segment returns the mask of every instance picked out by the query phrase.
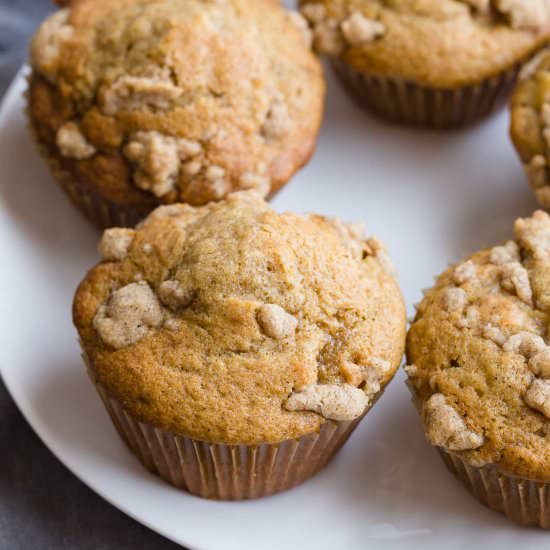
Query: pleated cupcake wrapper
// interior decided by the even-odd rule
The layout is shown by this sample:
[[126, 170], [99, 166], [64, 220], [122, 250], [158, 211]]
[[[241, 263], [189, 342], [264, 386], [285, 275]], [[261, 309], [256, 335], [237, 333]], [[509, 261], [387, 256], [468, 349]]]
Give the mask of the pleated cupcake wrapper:
[[[367, 412], [353, 421], [338, 422], [327, 420], [321, 427], [319, 432], [273, 444], [248, 445], [244, 444], [230, 445], [210, 443], [167, 431], [150, 424], [138, 421], [96, 381], [92, 371], [88, 368], [89, 373], [118, 433], [146, 468], [174, 486], [200, 497], [221, 500], [238, 500], [259, 498], [285, 491], [302, 483], [322, 470], [347, 440]], [[381, 394], [382, 390], [373, 400], [371, 407]]]
[[333, 65], [336, 72], [350, 93], [362, 104], [379, 116], [394, 122], [442, 129], [466, 126], [485, 117], [506, 101], [514, 86], [519, 71], [524, 63], [519, 63], [512, 68], [496, 76], [488, 78], [478, 85], [467, 86], [453, 90], [424, 87], [404, 79], [393, 77], [384, 77], [356, 70], [340, 59], [333, 59]]
[[[511, 519], [524, 525], [534, 525], [550, 530], [550, 483], [535, 481], [524, 478], [511, 476], [499, 471], [497, 465], [491, 464], [479, 467], [471, 465], [459, 454], [448, 451], [440, 447], [436, 447], [446, 466], [465, 486], [470, 493], [481, 503], [495, 511], [503, 513]], [[408, 378], [406, 384], [412, 395], [412, 401], [421, 415], [422, 409], [422, 403]]]
[[469, 492], [485, 505], [494, 510], [503, 513], [511, 519], [524, 525], [535, 525], [550, 530], [550, 484], [502, 474], [495, 465], [488, 465], [481, 467], [476, 467], [469, 464], [459, 455], [438, 448], [440, 454], [449, 470], [465, 485]]

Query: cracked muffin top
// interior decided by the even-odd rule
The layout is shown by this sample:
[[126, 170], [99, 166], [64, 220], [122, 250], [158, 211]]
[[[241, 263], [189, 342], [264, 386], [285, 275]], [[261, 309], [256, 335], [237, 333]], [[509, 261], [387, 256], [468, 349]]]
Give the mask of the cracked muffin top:
[[550, 207], [550, 179], [548, 167], [550, 160], [550, 50], [545, 49], [525, 68], [511, 102], [511, 138], [525, 168], [529, 182], [539, 202], [546, 207]]
[[450, 268], [438, 278], [434, 288], [427, 291], [408, 334], [407, 351], [409, 380], [422, 408], [425, 429], [430, 443], [460, 454], [475, 467], [494, 463], [503, 473], [545, 481], [550, 481], [550, 216], [538, 210], [529, 218], [516, 220], [515, 239], [501, 246], [475, 254], [464, 262]]
[[75, 294], [73, 317], [93, 377], [135, 418], [196, 439], [229, 444], [273, 443], [315, 432], [328, 419], [350, 421], [362, 415], [375, 397], [391, 379], [402, 358], [405, 336], [405, 310], [386, 250], [376, 238], [364, 239], [361, 226], [315, 215], [276, 214], [255, 192], [240, 192], [223, 201], [200, 207], [179, 204], [159, 207], [135, 230], [115, 228], [105, 231], [99, 249], [104, 261], [90, 271]]
[[152, 207], [160, 203], [186, 202], [197, 205], [220, 199], [235, 190], [253, 189], [265, 197], [283, 185], [311, 156], [321, 119], [324, 99], [324, 81], [318, 60], [310, 50], [307, 25], [297, 14], [286, 11], [277, 0], [74, 0], [43, 23], [32, 41], [29, 112], [38, 140], [63, 162], [63, 167], [115, 202]]
[[550, 35], [550, 0], [300, 0], [301, 12], [309, 20], [314, 36], [314, 45], [317, 51], [333, 56], [337, 56], [357, 70], [385, 76], [403, 78], [429, 87], [455, 88], [479, 83], [487, 78], [507, 70], [522, 61], [542, 45]]

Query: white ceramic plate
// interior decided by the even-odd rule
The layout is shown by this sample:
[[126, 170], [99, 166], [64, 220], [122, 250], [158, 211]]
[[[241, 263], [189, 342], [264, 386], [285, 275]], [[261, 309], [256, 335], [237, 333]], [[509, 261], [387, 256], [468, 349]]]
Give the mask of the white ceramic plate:
[[[83, 369], [71, 317], [71, 303], [74, 289], [88, 268], [98, 260], [95, 250], [98, 234], [80, 217], [53, 182], [31, 143], [23, 113], [25, 81], [20, 74], [6, 96], [0, 115], [0, 364], [5, 383], [29, 423], [60, 460], [95, 491], [134, 518], [176, 542], [200, 550], [360, 549], [381, 548], [402, 549], [478, 548], [490, 544], [506, 549], [521, 547], [548, 549], [549, 533], [520, 528], [477, 503], [447, 471], [434, 450], [425, 443], [419, 420], [399, 372], [387, 392], [327, 470], [298, 488], [265, 500], [236, 503], [208, 502], [174, 489], [145, 471], [118, 438]], [[377, 121], [350, 102], [337, 83], [330, 81], [326, 117], [315, 158], [273, 202], [277, 210], [314, 211], [351, 220], [365, 219], [369, 230], [385, 239], [397, 264], [409, 311], [438, 272], [467, 253], [510, 237], [513, 218], [530, 213], [536, 207], [507, 136], [508, 117], [504, 112], [474, 129], [456, 133], [433, 133], [390, 126]]]

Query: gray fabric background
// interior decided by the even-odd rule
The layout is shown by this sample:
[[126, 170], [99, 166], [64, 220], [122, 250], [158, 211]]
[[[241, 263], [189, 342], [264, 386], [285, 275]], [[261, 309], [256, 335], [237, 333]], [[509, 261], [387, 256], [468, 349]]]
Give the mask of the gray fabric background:
[[[73, 476], [45, 447], [23, 419], [0, 380], [0, 550], [174, 550], [180, 547], [167, 541], [129, 518], [104, 501]], [[17, 69], [26, 58], [26, 44], [36, 25], [52, 8], [49, 0], [0, 0], [0, 99]]]

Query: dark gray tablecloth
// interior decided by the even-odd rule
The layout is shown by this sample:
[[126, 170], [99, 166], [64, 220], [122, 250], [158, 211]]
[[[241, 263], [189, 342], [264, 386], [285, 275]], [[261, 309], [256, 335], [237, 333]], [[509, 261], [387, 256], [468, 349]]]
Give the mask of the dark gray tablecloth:
[[[101, 499], [78, 480], [47, 450], [22, 417], [0, 379], [0, 550], [174, 550], [179, 547], [138, 524]], [[0, 98], [4, 92], [16, 70], [26, 57], [26, 44], [36, 25], [52, 7], [49, 0], [0, 0]]]

